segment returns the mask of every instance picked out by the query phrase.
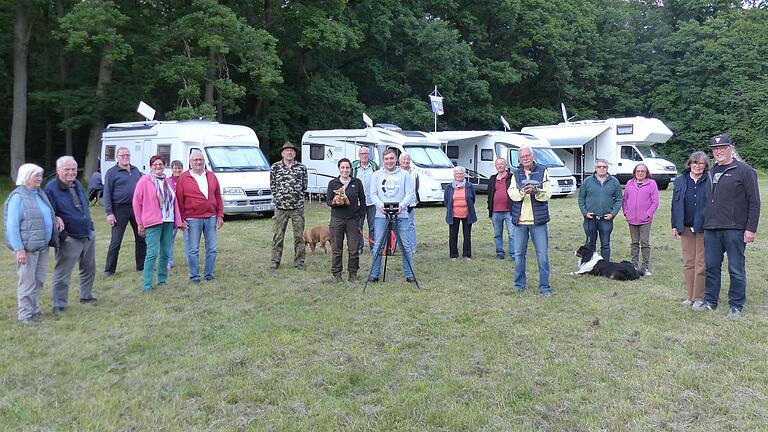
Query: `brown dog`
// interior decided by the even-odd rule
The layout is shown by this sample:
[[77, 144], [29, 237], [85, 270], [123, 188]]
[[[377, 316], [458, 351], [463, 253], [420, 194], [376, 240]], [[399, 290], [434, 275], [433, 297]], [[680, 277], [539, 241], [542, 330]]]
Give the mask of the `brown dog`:
[[310, 229], [304, 231], [303, 236], [305, 245], [309, 245], [313, 254], [314, 254], [316, 246], [319, 242], [325, 253], [327, 254], [326, 243], [330, 243], [331, 239], [328, 225], [324, 226], [317, 226]]

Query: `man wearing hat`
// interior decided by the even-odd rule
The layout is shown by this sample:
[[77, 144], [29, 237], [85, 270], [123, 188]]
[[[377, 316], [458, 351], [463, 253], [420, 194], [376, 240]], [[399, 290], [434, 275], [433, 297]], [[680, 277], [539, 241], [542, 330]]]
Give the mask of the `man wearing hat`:
[[303, 233], [305, 224], [304, 217], [304, 195], [308, 182], [307, 171], [305, 166], [295, 160], [298, 149], [291, 142], [286, 142], [281, 149], [282, 160], [271, 165], [270, 188], [276, 204], [275, 214], [273, 222], [273, 237], [271, 258], [269, 270], [273, 274], [280, 265], [288, 219], [291, 219], [294, 237], [294, 266], [300, 270], [304, 270], [305, 246], [303, 238]]
[[760, 214], [760, 199], [756, 172], [752, 167], [741, 161], [734, 159], [734, 149], [731, 138], [725, 133], [711, 138], [711, 146], [716, 164], [709, 170], [710, 192], [704, 211], [704, 231], [706, 274], [705, 303], [700, 310], [717, 310], [721, 285], [721, 268], [724, 254], [728, 255], [728, 268], [730, 279], [728, 298], [729, 308], [728, 319], [740, 318], [746, 299], [746, 280], [745, 245], [754, 241]]

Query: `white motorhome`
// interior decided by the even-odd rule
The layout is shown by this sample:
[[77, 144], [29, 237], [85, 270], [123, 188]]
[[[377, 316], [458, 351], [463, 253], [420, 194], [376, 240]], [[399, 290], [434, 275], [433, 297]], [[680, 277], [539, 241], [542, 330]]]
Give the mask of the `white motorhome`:
[[443, 202], [443, 188], [453, 180], [453, 165], [440, 148], [440, 141], [427, 132], [405, 131], [394, 125], [378, 124], [364, 129], [342, 129], [307, 131], [302, 138], [302, 163], [306, 165], [309, 179], [307, 192], [323, 194], [327, 191], [328, 181], [338, 176], [337, 162], [342, 158], [347, 158], [352, 161], [358, 159], [358, 150], [363, 146], [369, 147], [371, 154], [371, 159], [382, 167], [382, 153], [388, 148], [394, 148], [399, 156], [403, 152], [408, 153], [419, 176], [418, 198], [420, 202]]
[[220, 183], [225, 214], [252, 213], [273, 214], [275, 206], [270, 189], [270, 164], [259, 147], [259, 141], [254, 131], [245, 126], [223, 124], [202, 120], [182, 121], [151, 121], [109, 124], [102, 133], [101, 172], [105, 172], [116, 164], [116, 148], [125, 147], [131, 151], [131, 162], [143, 172], [148, 173], [150, 168], [148, 162], [152, 155], [161, 155], [166, 163], [166, 175], [170, 175], [170, 161], [180, 160], [186, 169], [190, 168], [188, 161], [191, 150], [201, 150], [204, 156], [207, 169], [214, 173]]
[[477, 186], [478, 190], [487, 191], [489, 177], [496, 173], [495, 162], [496, 158], [503, 158], [513, 167], [518, 167], [518, 152], [521, 147], [528, 146], [532, 148], [536, 162], [547, 167], [550, 176], [552, 180], [553, 195], [568, 195], [576, 190], [576, 182], [571, 172], [551, 149], [547, 140], [529, 134], [517, 132], [489, 131], [447, 131], [431, 133], [445, 144], [445, 151], [451, 161], [457, 165], [464, 166], [468, 171], [468, 176]]
[[556, 125], [524, 127], [522, 131], [548, 140], [556, 152], [580, 182], [595, 171], [595, 160], [599, 158], [609, 160], [609, 173], [615, 176], [623, 184], [632, 178], [632, 171], [640, 161], [647, 165], [652, 177], [657, 182], [659, 189], [666, 189], [677, 174], [677, 169], [673, 163], [660, 157], [651, 146], [657, 143], [665, 143], [672, 135], [672, 131], [661, 121], [655, 118], [634, 117], [630, 118], [612, 118], [605, 120], [591, 120], [561, 123]]

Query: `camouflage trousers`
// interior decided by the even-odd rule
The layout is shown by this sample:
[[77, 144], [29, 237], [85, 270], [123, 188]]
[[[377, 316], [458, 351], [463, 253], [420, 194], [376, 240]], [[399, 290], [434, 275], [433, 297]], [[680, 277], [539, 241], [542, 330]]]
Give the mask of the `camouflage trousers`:
[[304, 208], [290, 210], [276, 209], [273, 219], [273, 237], [270, 266], [271, 269], [277, 269], [280, 264], [283, 252], [284, 243], [288, 220], [291, 219], [294, 239], [294, 266], [303, 268], [305, 257], [305, 246], [303, 237], [303, 233], [305, 225], [304, 214]]

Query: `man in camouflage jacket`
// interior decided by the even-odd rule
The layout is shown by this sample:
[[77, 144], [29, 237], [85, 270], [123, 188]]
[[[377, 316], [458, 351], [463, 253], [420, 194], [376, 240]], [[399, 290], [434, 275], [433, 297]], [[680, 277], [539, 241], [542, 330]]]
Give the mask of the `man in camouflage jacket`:
[[269, 270], [273, 274], [280, 265], [288, 219], [292, 221], [295, 254], [294, 265], [298, 270], [304, 270], [305, 248], [303, 233], [305, 225], [304, 214], [304, 196], [308, 180], [306, 167], [295, 160], [298, 149], [291, 142], [286, 142], [281, 149], [282, 160], [271, 165], [270, 188], [276, 204], [275, 214], [273, 220], [273, 237], [271, 258]]

